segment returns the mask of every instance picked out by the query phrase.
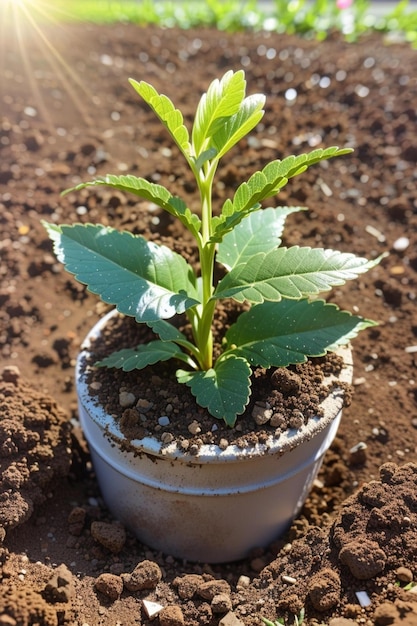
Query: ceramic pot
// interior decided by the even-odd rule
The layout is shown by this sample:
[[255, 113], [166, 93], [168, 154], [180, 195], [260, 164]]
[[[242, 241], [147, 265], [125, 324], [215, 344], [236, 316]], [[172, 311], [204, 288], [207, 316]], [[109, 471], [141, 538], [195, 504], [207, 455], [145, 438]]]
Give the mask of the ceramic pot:
[[[174, 443], [166, 445], [151, 437], [127, 442], [115, 419], [106, 412], [89, 390], [85, 362], [92, 339], [98, 338], [113, 311], [91, 330], [83, 344], [77, 363], [76, 381], [79, 404], [79, 417], [91, 454], [93, 465], [104, 500], [112, 513], [146, 545], [179, 558], [209, 563], [228, 562], [245, 558], [253, 547], [265, 546], [285, 532], [302, 507], [320, 468], [324, 455], [335, 437], [342, 414], [343, 389], [335, 389], [323, 403], [324, 415], [319, 418], [310, 418], [307, 425], [298, 430], [292, 430], [264, 444], [244, 449], [231, 445], [224, 450], [215, 445], [203, 445], [197, 457], [186, 453]], [[352, 376], [351, 348], [342, 348], [345, 365], [338, 380], [350, 384]], [[137, 375], [147, 376], [145, 369]]]

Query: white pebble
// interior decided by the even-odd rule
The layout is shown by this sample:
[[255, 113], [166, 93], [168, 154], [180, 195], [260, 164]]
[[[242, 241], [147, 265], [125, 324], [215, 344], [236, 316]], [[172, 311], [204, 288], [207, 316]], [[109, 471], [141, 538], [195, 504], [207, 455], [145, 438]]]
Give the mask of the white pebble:
[[142, 600], [142, 604], [145, 612], [148, 618], [151, 619], [155, 618], [161, 611], [164, 607], [158, 603], [147, 600]]
[[405, 251], [408, 247], [410, 243], [410, 242], [408, 238], [403, 236], [399, 238], [395, 241], [393, 245], [393, 249], [397, 251]]
[[380, 243], [384, 243], [386, 239], [384, 234], [376, 228], [371, 225], [367, 225], [365, 228], [366, 232], [375, 237]]
[[363, 591], [358, 591], [360, 592], [355, 592], [355, 594], [361, 607], [366, 607], [371, 605], [371, 600], [368, 595], [367, 592]]
[[293, 577], [285, 575], [282, 575], [282, 581], [290, 584], [294, 584], [298, 581]]

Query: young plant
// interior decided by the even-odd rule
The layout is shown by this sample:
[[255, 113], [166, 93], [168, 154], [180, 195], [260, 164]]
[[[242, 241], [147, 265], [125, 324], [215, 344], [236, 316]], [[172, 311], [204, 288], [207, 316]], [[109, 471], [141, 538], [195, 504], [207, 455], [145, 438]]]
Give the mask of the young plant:
[[[130, 371], [173, 358], [182, 362], [183, 368], [177, 370], [177, 380], [189, 386], [199, 405], [232, 427], [249, 402], [251, 367], [281, 367], [306, 361], [307, 357], [322, 355], [351, 340], [358, 332], [374, 323], [338, 309], [336, 305], [317, 299], [317, 295], [358, 276], [376, 265], [380, 259], [369, 261], [351, 254], [318, 248], [280, 246], [286, 216], [304, 208], [298, 207], [262, 208], [262, 203], [277, 194], [289, 180], [320, 161], [349, 153], [350, 149], [328, 148], [272, 161], [241, 184], [214, 216], [212, 197], [213, 181], [220, 161], [232, 147], [255, 127], [263, 115], [264, 94], [245, 96], [246, 84], [244, 71], [229, 71], [219, 80], [214, 80], [198, 104], [191, 135], [184, 124], [182, 115], [167, 96], [161, 95], [149, 83], [130, 80], [132, 86], [151, 108], [168, 131], [195, 177], [202, 209], [194, 214], [183, 199], [173, 196], [165, 187], [131, 175], [109, 175], [78, 185], [75, 190], [103, 184], [138, 196], [154, 203], [178, 219], [194, 238], [199, 257], [200, 274], [181, 256], [167, 247], [146, 241], [142, 236], [100, 225], [85, 224], [59, 225], [44, 223], [58, 258], [73, 275], [106, 303], [115, 305], [119, 312], [149, 326], [157, 337], [152, 342], [113, 353], [98, 364]], [[212, 327], [218, 301], [228, 298], [251, 305], [225, 333], [221, 352], [214, 363]], [[174, 317], [184, 313], [188, 319], [193, 339], [178, 331]], [[224, 276], [216, 282], [214, 276], [215, 262], [223, 266]]]
[[[261, 618], [262, 620], [266, 626], [285, 626], [285, 622], [284, 618], [279, 618], [274, 622], [271, 621], [266, 618], [262, 617]], [[294, 626], [301, 626], [304, 622], [305, 613], [305, 609], [303, 607], [300, 611], [299, 615], [294, 615], [294, 620], [293, 622]]]

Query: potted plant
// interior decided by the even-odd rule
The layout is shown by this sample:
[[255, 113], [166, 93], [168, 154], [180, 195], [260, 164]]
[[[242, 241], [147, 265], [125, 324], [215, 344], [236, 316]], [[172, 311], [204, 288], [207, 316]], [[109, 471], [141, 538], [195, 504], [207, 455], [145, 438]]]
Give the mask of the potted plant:
[[[129, 81], [166, 127], [192, 172], [199, 193], [200, 211], [192, 212], [184, 200], [172, 195], [165, 187], [131, 175], [110, 175], [76, 186], [76, 190], [100, 184], [134, 194], [157, 205], [179, 220], [195, 243], [198, 261], [194, 264], [172, 249], [136, 234], [94, 224], [59, 225], [44, 223], [58, 258], [72, 274], [105, 302], [116, 307], [93, 328], [83, 345], [76, 369], [80, 416], [102, 492], [111, 510], [147, 544], [184, 559], [218, 562], [243, 558], [253, 546], [265, 545], [285, 530], [301, 507], [339, 424], [345, 387], [351, 380], [350, 340], [375, 322], [358, 317], [316, 297], [375, 266], [381, 258], [369, 261], [349, 253], [300, 246], [284, 247], [281, 238], [286, 217], [302, 207], [262, 207], [292, 178], [318, 162], [348, 153], [352, 150], [332, 147], [273, 161], [241, 183], [215, 214], [213, 207], [213, 182], [218, 165], [227, 152], [256, 126], [263, 115], [264, 94], [247, 95], [244, 71], [229, 71], [219, 80], [214, 80], [198, 104], [191, 135], [170, 99], [145, 82]], [[195, 396], [195, 414], [185, 416], [149, 412], [152, 401], [137, 397], [123, 381], [141, 378], [151, 387], [168, 383], [148, 369], [158, 362], [170, 367], [173, 359], [180, 363], [175, 384], [185, 385], [183, 394]], [[314, 412], [294, 402], [294, 396], [316, 396], [303, 390], [296, 365], [335, 351], [339, 353], [335, 374], [323, 367], [320, 385], [326, 396]], [[290, 420], [272, 403], [250, 395], [258, 380], [274, 381], [273, 400], [292, 399]], [[221, 335], [217, 317], [222, 304], [231, 301], [234, 320]], [[103, 390], [103, 373], [119, 399], [119, 413]], [[119, 333], [128, 345], [105, 354]], [[253, 434], [238, 428], [245, 415], [251, 420]], [[211, 438], [199, 426], [209, 416]], [[131, 332], [139, 332], [138, 345], [130, 345]], [[317, 379], [317, 361], [310, 370]], [[228, 439], [227, 432], [236, 432], [236, 439]], [[188, 418], [185, 434], [179, 427]]]

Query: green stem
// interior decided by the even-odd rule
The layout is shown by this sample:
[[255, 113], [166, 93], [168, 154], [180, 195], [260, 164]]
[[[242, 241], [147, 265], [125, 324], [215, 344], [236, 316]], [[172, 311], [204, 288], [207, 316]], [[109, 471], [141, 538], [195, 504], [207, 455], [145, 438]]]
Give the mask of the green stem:
[[196, 325], [194, 329], [196, 343], [201, 356], [201, 365], [204, 370], [210, 369], [213, 364], [213, 344], [212, 325], [215, 306], [215, 301], [212, 301], [214, 270], [215, 244], [210, 242], [212, 217], [212, 188], [214, 175], [217, 165], [217, 161], [205, 164], [204, 170], [200, 170], [197, 180], [200, 192], [202, 211], [202, 222], [201, 243], [199, 247], [200, 260], [202, 283], [202, 303]]

